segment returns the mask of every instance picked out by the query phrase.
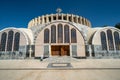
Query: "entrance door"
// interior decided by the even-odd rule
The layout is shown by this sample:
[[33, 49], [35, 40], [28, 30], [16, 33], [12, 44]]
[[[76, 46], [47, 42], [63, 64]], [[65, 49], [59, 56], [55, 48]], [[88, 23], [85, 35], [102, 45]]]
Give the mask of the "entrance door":
[[70, 56], [69, 52], [70, 50], [69, 49], [69, 45], [61, 45], [63, 46], [59, 45], [61, 46], [51, 46], [51, 52], [52, 56]]

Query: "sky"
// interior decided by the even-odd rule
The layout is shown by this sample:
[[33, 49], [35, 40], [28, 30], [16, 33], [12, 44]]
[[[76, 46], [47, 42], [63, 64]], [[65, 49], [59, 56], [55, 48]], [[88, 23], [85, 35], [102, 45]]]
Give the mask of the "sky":
[[59, 8], [63, 9], [62, 10], [62, 13], [66, 13], [73, 14], [85, 17], [86, 18], [91, 21], [92, 27], [99, 27], [107, 25], [112, 26], [116, 25], [115, 24], [120, 22], [120, 0], [0, 0], [0, 29], [6, 28], [9, 27], [23, 28], [27, 28], [28, 22], [34, 18], [40, 16], [48, 14], [56, 13], [56, 9]]

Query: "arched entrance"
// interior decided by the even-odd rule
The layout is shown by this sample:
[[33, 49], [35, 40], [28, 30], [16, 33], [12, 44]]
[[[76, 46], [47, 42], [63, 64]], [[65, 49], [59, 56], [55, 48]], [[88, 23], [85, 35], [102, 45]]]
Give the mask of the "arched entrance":
[[54, 56], [70, 56], [70, 49], [69, 45], [52, 45], [51, 48], [51, 55]]
[[84, 39], [81, 33], [78, 28], [74, 26], [65, 22], [58, 22], [51, 24], [42, 29], [41, 31], [37, 37], [35, 44], [35, 56], [38, 57], [42, 55], [46, 56], [44, 57], [59, 56], [64, 56], [79, 57], [84, 57], [86, 56], [85, 51], [85, 44]]

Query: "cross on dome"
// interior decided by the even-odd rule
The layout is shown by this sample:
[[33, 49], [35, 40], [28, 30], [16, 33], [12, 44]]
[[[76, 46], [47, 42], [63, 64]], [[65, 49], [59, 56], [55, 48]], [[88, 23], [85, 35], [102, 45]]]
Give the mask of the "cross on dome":
[[62, 9], [61, 8], [57, 8], [56, 11], [59, 15], [62, 11]]

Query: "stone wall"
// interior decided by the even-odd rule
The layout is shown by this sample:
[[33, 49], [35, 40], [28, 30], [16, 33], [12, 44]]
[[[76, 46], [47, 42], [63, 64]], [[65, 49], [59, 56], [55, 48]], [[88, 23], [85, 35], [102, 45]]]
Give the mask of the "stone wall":
[[92, 45], [92, 54], [94, 54], [94, 56], [92, 57], [97, 58], [120, 58], [120, 50], [115, 51], [117, 50], [102, 50], [102, 49], [101, 45]]

